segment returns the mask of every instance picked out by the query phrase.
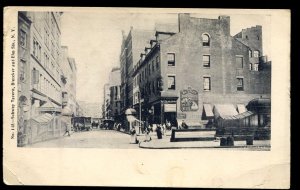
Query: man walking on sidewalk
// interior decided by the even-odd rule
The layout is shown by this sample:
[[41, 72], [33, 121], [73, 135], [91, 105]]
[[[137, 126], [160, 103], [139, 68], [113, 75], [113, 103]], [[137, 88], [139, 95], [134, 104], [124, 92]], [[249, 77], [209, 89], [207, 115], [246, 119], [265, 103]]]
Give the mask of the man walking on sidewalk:
[[69, 124], [66, 124], [66, 131], [63, 136], [65, 136], [68, 132], [68, 136], [71, 136], [70, 133], [71, 128]]

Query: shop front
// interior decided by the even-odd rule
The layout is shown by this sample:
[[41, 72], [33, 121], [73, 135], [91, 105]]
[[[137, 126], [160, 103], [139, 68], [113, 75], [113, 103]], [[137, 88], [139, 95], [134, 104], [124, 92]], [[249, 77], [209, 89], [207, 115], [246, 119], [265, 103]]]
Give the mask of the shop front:
[[178, 97], [161, 97], [160, 99], [154, 102], [149, 105], [150, 115], [149, 122], [155, 124], [162, 124], [168, 122], [168, 121], [174, 124], [174, 126], [176, 122], [177, 110], [177, 101]]

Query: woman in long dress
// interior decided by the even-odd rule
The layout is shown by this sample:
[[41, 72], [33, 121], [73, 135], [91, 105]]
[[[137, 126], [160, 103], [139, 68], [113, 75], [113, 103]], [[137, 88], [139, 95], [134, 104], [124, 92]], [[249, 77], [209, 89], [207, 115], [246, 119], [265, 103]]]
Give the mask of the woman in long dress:
[[130, 131], [131, 138], [130, 139], [130, 143], [133, 144], [137, 144], [138, 140], [137, 142], [137, 136], [135, 128], [136, 127], [132, 127]]
[[150, 133], [150, 131], [148, 127], [146, 127], [145, 130], [145, 142], [147, 142], [151, 141], [151, 137], [149, 133]]

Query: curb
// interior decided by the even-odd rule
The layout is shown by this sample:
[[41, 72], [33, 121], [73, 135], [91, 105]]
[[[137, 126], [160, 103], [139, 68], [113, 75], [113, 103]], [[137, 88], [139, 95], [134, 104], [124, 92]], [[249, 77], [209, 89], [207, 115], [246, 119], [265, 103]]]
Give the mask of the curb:
[[139, 148], [150, 149], [187, 149], [196, 148], [200, 149], [199, 148], [203, 149], [208, 148], [216, 148], [214, 149], [223, 148], [227, 148], [225, 149], [234, 148], [257, 148], [270, 149], [271, 147], [270, 145], [262, 146], [251, 146], [253, 145], [246, 146], [248, 145], [242, 146], [215, 146], [199, 147], [149, 147], [141, 146], [139, 143]]

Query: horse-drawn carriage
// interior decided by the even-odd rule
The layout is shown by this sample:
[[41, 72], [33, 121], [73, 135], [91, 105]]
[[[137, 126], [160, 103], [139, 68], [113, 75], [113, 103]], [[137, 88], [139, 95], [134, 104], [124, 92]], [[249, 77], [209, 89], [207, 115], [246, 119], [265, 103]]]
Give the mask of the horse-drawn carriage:
[[71, 120], [72, 125], [75, 131], [87, 131], [91, 130], [92, 126], [91, 121], [91, 117], [73, 117]]

